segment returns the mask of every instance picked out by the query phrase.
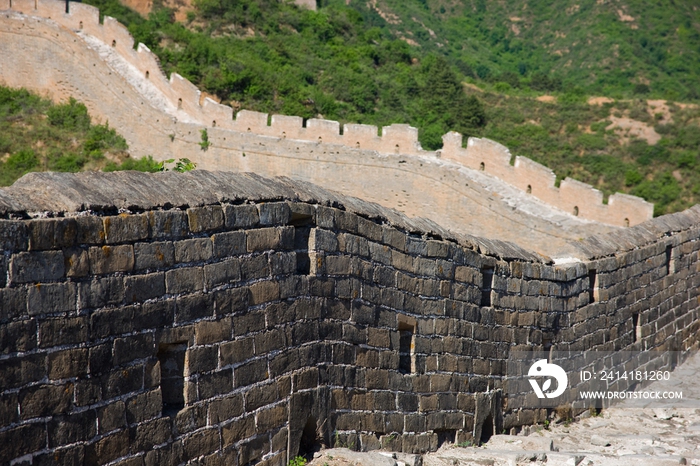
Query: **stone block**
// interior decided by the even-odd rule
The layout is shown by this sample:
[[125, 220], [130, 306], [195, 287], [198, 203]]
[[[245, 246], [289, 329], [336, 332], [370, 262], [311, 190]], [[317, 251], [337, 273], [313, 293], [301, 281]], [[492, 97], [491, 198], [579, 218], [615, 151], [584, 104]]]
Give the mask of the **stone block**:
[[269, 253], [270, 271], [273, 276], [296, 273], [297, 267], [297, 257], [295, 252], [281, 252], [277, 253]]
[[270, 276], [270, 268], [267, 254], [257, 255], [258, 256], [240, 258], [241, 278], [244, 280], [251, 280], [263, 278]]
[[207, 411], [205, 403], [199, 403], [194, 405], [186, 407], [178, 412], [175, 418], [175, 429], [178, 434], [185, 434], [194, 431], [206, 425], [207, 421]]
[[0, 452], [0, 463], [9, 465], [11, 460], [21, 457], [27, 454], [39, 451], [46, 448], [46, 427], [44, 423], [38, 424], [27, 424], [5, 430], [0, 433], [0, 445], [4, 445]]
[[92, 443], [87, 444], [85, 448], [85, 464], [105, 464], [110, 462], [127, 454], [129, 449], [129, 432], [124, 430], [107, 435]]
[[124, 365], [136, 360], [152, 357], [156, 355], [156, 351], [154, 337], [153, 333], [147, 333], [132, 335], [122, 338], [117, 338], [114, 340], [113, 353], [113, 362], [117, 365]]
[[244, 338], [245, 339], [236, 340], [224, 343], [220, 346], [220, 365], [221, 367], [239, 363], [247, 360], [253, 357], [254, 353], [253, 338], [254, 337]]
[[123, 279], [120, 277], [107, 277], [103, 278], [97, 278], [87, 282], [82, 282], [78, 283], [78, 291], [79, 307], [82, 309], [96, 308], [103, 307], [107, 305], [121, 303], [124, 298], [124, 292]]
[[222, 428], [222, 435], [223, 445], [225, 448], [237, 443], [251, 436], [255, 433], [255, 420], [254, 415], [250, 415], [229, 423]]
[[263, 251], [273, 249], [292, 249], [294, 244], [294, 227], [273, 227], [269, 228], [263, 228], [246, 231], [246, 245], [248, 252]]
[[64, 257], [64, 263], [66, 276], [71, 278], [88, 276], [89, 270], [89, 262], [87, 249], [86, 249], [76, 247], [74, 248], [63, 249]]
[[46, 365], [46, 356], [43, 354], [29, 354], [31, 355], [19, 356], [9, 359], [0, 360], [0, 372], [3, 376], [2, 382], [5, 390], [19, 387], [23, 385], [43, 379], [47, 376]]
[[162, 271], [155, 273], [125, 277], [124, 282], [124, 294], [127, 303], [142, 302], [151, 299], [161, 297], [166, 294], [165, 275]]
[[231, 392], [233, 387], [233, 371], [230, 369], [224, 369], [224, 370], [212, 372], [207, 374], [200, 374], [197, 380], [198, 392], [200, 399], [204, 400]]
[[175, 320], [179, 323], [187, 322], [213, 316], [214, 312], [214, 304], [212, 295], [208, 294], [196, 294], [193, 295], [178, 297], [176, 301]]
[[0, 325], [0, 354], [5, 354], [28, 351], [37, 347], [37, 322], [35, 319], [12, 322]]
[[90, 272], [95, 275], [115, 273], [116, 272], [129, 272], [133, 270], [134, 264], [134, 258], [133, 245], [127, 245], [92, 247], [89, 250]]
[[277, 300], [280, 298], [280, 288], [278, 282], [268, 281], [264, 281], [253, 284], [249, 288], [249, 305], [256, 305]]
[[289, 205], [285, 202], [268, 202], [259, 204], [257, 206], [259, 213], [260, 225], [284, 225], [290, 222], [291, 212]]
[[4, 220], [0, 219], [0, 244], [2, 244], [4, 250], [12, 252], [19, 251], [25, 251], [28, 249], [29, 237], [27, 224], [23, 221], [11, 220]]
[[194, 207], [187, 209], [187, 214], [190, 231], [197, 233], [208, 231], [213, 231], [220, 230], [224, 225], [224, 216], [222, 206], [215, 205], [211, 206]]
[[269, 377], [267, 359], [257, 359], [241, 365], [234, 370], [234, 387], [237, 388], [250, 385], [267, 380]]
[[149, 238], [149, 220], [147, 214], [125, 214], [127, 213], [103, 218], [105, 235], [105, 243], [112, 244], [132, 242]]
[[136, 243], [134, 246], [134, 254], [135, 258], [134, 269], [138, 271], [147, 269], [154, 270], [167, 268], [173, 265], [175, 261], [174, 246], [172, 242], [167, 241], [162, 242], [144, 243]]
[[287, 421], [287, 409], [286, 405], [281, 404], [276, 406], [260, 410], [256, 415], [256, 424], [258, 433], [266, 433], [277, 429], [283, 426]]
[[48, 444], [49, 448], [54, 448], [79, 442], [87, 441], [96, 436], [97, 432], [96, 425], [96, 414], [94, 410], [83, 411], [83, 412], [60, 416], [53, 417], [49, 422], [47, 426], [48, 434]]
[[82, 343], [87, 340], [88, 332], [88, 321], [86, 316], [79, 317], [65, 317], [54, 319], [47, 319], [39, 323], [39, 347], [44, 348], [52, 346], [64, 345], [76, 343]]
[[[130, 448], [132, 453], [139, 453], [145, 451], [151, 450], [153, 446], [163, 444], [170, 440], [172, 433], [171, 418], [162, 418], [160, 419], [154, 419], [140, 424], [130, 429]], [[144, 461], [137, 457], [135, 460]], [[137, 466], [141, 466], [142, 463], [138, 463]]]
[[204, 277], [204, 284], [207, 290], [210, 290], [217, 287], [217, 286], [229, 284], [229, 283], [239, 281], [241, 277], [240, 264], [240, 259], [236, 258], [228, 259], [221, 262], [206, 265], [203, 267]]
[[387, 245], [388, 245], [397, 250], [402, 252], [406, 250], [407, 235], [392, 227], [386, 226], [382, 226], [382, 242]]
[[231, 339], [232, 331], [232, 323], [230, 318], [225, 318], [214, 321], [202, 321], [195, 324], [195, 342], [197, 345], [201, 345], [224, 342]]
[[125, 415], [126, 411], [126, 406], [124, 401], [118, 400], [107, 405], [97, 409], [97, 417], [99, 421], [100, 434], [102, 434], [126, 426], [126, 419]]
[[208, 406], [209, 412], [208, 417], [212, 425], [220, 424], [239, 416], [243, 413], [243, 394], [234, 394], [223, 398], [219, 398], [211, 401]]
[[29, 221], [27, 226], [29, 234], [29, 250], [47, 250], [68, 248], [76, 245], [77, 233], [77, 224], [74, 218], [58, 218], [56, 219], [38, 219]]
[[141, 363], [133, 366], [123, 367], [104, 374], [101, 378], [102, 392], [102, 396], [106, 399], [118, 397], [142, 389], [144, 378], [144, 367]]
[[174, 210], [156, 211], [148, 211], [148, 216], [150, 231], [150, 237], [156, 239], [177, 239], [188, 235], [188, 221], [187, 214], [180, 210], [172, 209]]
[[339, 247], [339, 243], [337, 235], [330, 231], [319, 228], [313, 228], [310, 232], [308, 244], [308, 249], [314, 251], [337, 252]]
[[73, 392], [73, 388], [72, 384], [66, 384], [62, 385], [41, 385], [35, 386], [22, 390], [19, 395], [20, 411], [20, 418], [23, 420], [60, 414], [66, 412], [72, 406]]
[[247, 253], [246, 252], [246, 233], [242, 231], [235, 231], [231, 232], [225, 232], [212, 235], [213, 249], [214, 256], [219, 257], [228, 257]]
[[29, 283], [56, 280], [64, 277], [65, 271], [64, 257], [62, 251], [42, 251], [40, 252], [22, 252], [15, 254], [11, 257], [9, 267], [10, 283]]
[[247, 228], [255, 226], [259, 223], [260, 219], [257, 207], [254, 205], [225, 205], [224, 208], [225, 224], [226, 228]]
[[131, 332], [134, 326], [134, 313], [140, 309], [136, 306], [122, 306], [124, 307], [110, 308], [96, 311], [91, 314], [90, 319], [90, 334], [92, 338], [104, 338], [111, 335], [116, 335]]
[[74, 348], [55, 352], [48, 355], [48, 375], [50, 380], [56, 380], [83, 376], [87, 374], [88, 370], [88, 350], [84, 348]]
[[168, 294], [192, 293], [203, 289], [204, 285], [204, 273], [202, 267], [187, 267], [183, 268], [178, 268], [165, 272], [165, 287]]
[[185, 456], [185, 458], [194, 458], [217, 451], [220, 446], [220, 437], [219, 430], [214, 428], [209, 429], [205, 429], [183, 439], [183, 445]]
[[158, 389], [137, 395], [126, 400], [126, 419], [128, 424], [134, 424], [153, 419], [161, 416], [162, 406], [162, 397], [160, 389]]
[[247, 287], [243, 287], [239, 288], [232, 288], [218, 291], [214, 294], [216, 307], [216, 314], [219, 316], [227, 315], [247, 309], [248, 306], [249, 292]]
[[175, 261], [178, 263], [184, 263], [206, 261], [212, 257], [213, 253], [212, 239], [208, 238], [196, 238], [178, 241], [174, 243], [174, 247]]
[[198, 346], [190, 348], [189, 349], [186, 354], [185, 371], [185, 376], [197, 374], [213, 370], [217, 367], [218, 359], [218, 346]]

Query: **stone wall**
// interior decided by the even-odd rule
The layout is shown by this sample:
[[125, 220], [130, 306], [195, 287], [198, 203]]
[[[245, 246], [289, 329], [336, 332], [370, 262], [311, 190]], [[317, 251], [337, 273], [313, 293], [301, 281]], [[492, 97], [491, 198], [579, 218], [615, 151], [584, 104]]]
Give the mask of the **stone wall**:
[[616, 350], [697, 348], [700, 323], [698, 312], [700, 208], [662, 217], [616, 233], [577, 242], [575, 246], [585, 261], [559, 265], [512, 244], [454, 234], [424, 219], [410, 219], [394, 211], [286, 179], [197, 171], [188, 173], [30, 174], [0, 193], [0, 271], [0, 465], [19, 458], [37, 464], [287, 464], [288, 458], [318, 442], [367, 450], [381, 447], [413, 453], [434, 450], [442, 441], [463, 441], [546, 419], [546, 410], [518, 409], [503, 399], [505, 361], [511, 351], [525, 349]]
[[[618, 226], [634, 225], [651, 218], [654, 206], [637, 197], [616, 194], [604, 205], [602, 193], [587, 185], [567, 179], [557, 188], [550, 170], [526, 158], [517, 157], [514, 166], [510, 165], [511, 154], [504, 147], [487, 140], [471, 139], [466, 149], [462, 149], [462, 136], [456, 133], [445, 134], [445, 147], [439, 152], [424, 151], [419, 144], [415, 127], [396, 124], [380, 129], [371, 125], [345, 124], [342, 129], [338, 122], [244, 111], [238, 112], [234, 120], [233, 109], [207, 98], [189, 81], [173, 72], [168, 80], [161, 70], [157, 57], [141, 43], [134, 50], [134, 41], [126, 28], [109, 16], [99, 23], [99, 10], [89, 5], [70, 3], [70, 13], [65, 14], [65, 2], [54, 0], [0, 0], [0, 10], [21, 12], [34, 18], [5, 15], [0, 24], [0, 35], [7, 46], [0, 50], [0, 82], [13, 86], [24, 86], [49, 95], [56, 100], [65, 100], [71, 96], [83, 101], [98, 120], [107, 121], [125, 136], [134, 155], [153, 155], [159, 158], [188, 157], [204, 168], [220, 169], [225, 167], [213, 160], [219, 157], [227, 159], [225, 166], [238, 165], [237, 156], [244, 146], [240, 139], [247, 133], [261, 137], [266, 147], [277, 146], [281, 139], [293, 140], [304, 146], [303, 153], [321, 145], [330, 152], [352, 151], [355, 166], [371, 160], [365, 153], [399, 154], [416, 162], [442, 157], [467, 167], [491, 174], [551, 205], [584, 218]], [[223, 136], [214, 140], [211, 152], [202, 152], [199, 146], [201, 130], [214, 128]], [[345, 166], [338, 168], [330, 178], [310, 176], [310, 181], [331, 187], [347, 171]], [[298, 157], [288, 151], [281, 156], [272, 152], [265, 155], [278, 164], [289, 164]], [[264, 163], [254, 171], [267, 175], [274, 175]], [[332, 162], [333, 158], [318, 156], [322, 162]], [[348, 194], [364, 197], [359, 191]], [[51, 23], [36, 18], [51, 18]], [[396, 182], [398, 192], [404, 187]], [[213, 154], [216, 147], [222, 155]]]

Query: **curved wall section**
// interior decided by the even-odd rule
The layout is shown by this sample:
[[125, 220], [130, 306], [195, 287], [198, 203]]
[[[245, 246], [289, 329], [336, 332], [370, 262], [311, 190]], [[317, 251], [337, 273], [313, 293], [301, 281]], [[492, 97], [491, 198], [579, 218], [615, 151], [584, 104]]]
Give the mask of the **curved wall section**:
[[[0, 463], [102, 464], [133, 461], [148, 465], [196, 462], [281, 465], [314, 442], [371, 450], [381, 447], [415, 454], [436, 449], [443, 440], [460, 442], [546, 419], [546, 409], [522, 409], [504, 399], [505, 360], [512, 350], [541, 350], [551, 344], [554, 350], [640, 350], [697, 348], [700, 323], [698, 312], [700, 212], [695, 208], [608, 235], [583, 241], [576, 246], [589, 261], [558, 266], [513, 244], [453, 234], [423, 219], [410, 219], [388, 209], [297, 181], [201, 171], [187, 173], [29, 174], [0, 194], [0, 340]], [[591, 291], [591, 270], [597, 273], [596, 289]]]
[[[510, 166], [510, 155], [504, 147], [487, 140], [472, 140], [465, 151], [461, 146], [461, 135], [450, 133], [445, 136], [445, 148], [437, 153], [424, 151], [418, 142], [416, 129], [406, 125], [392, 125], [379, 130], [375, 126], [346, 124], [341, 135], [339, 122], [312, 119], [305, 122], [299, 117], [272, 115], [268, 126], [268, 115], [243, 110], [233, 119], [233, 109], [203, 97], [194, 85], [174, 72], [168, 80], [162, 72], [157, 57], [141, 43], [134, 51], [134, 41], [124, 26], [108, 16], [99, 24], [99, 11], [89, 5], [70, 3], [70, 13], [65, 14], [65, 2], [53, 0], [6, 0], [0, 7], [7, 12], [0, 21], [0, 33], [6, 46], [0, 52], [0, 78], [6, 85], [27, 87], [49, 95], [57, 101], [73, 96], [86, 103], [92, 114], [102, 121], [108, 121], [126, 137], [134, 155], [152, 155], [165, 160], [176, 154], [197, 161], [201, 167], [216, 169], [221, 168], [198, 144], [201, 130], [215, 128], [226, 132], [229, 145], [239, 140], [241, 133], [300, 141], [303, 153], [320, 144], [339, 145], [341, 150], [368, 150], [383, 154], [399, 154], [417, 161], [441, 156], [464, 166], [490, 174], [565, 212], [595, 221], [618, 226], [630, 226], [651, 218], [653, 206], [637, 197], [615, 194], [606, 205], [602, 203], [602, 194], [590, 186], [566, 179], [560, 188], [555, 188], [547, 168], [519, 156], [514, 167]], [[178, 122], [195, 123], [197, 128], [192, 134], [196, 140], [194, 145], [177, 138]], [[334, 188], [336, 179], [346, 176], [344, 168], [334, 173], [332, 178], [312, 178], [313, 182]], [[354, 191], [347, 194], [365, 197], [361, 192]], [[28, 17], [14, 15], [9, 12], [21, 12]], [[402, 209], [413, 215], [425, 214]], [[51, 22], [31, 18], [49, 18]], [[355, 156], [364, 157], [359, 151]]]

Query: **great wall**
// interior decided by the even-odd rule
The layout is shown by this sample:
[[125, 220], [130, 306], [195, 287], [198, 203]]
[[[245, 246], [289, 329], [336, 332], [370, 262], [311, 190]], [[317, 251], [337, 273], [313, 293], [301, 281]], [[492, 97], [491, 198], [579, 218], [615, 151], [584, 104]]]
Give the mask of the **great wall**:
[[[504, 395], [505, 363], [514, 350], [632, 351], [683, 350], [699, 348], [700, 208], [652, 219], [652, 205], [640, 199], [616, 193], [604, 204], [597, 190], [567, 178], [556, 188], [552, 171], [485, 139], [470, 139], [463, 149], [461, 134], [446, 134], [442, 151], [422, 151], [415, 129], [401, 124], [378, 128], [320, 120], [240, 111], [234, 120], [232, 109], [205, 98], [191, 83], [174, 74], [167, 80], [149, 49], [135, 44], [124, 27], [87, 5], [46, 0], [0, 0], [0, 83], [26, 87], [61, 101], [73, 96], [126, 137], [134, 156], [151, 154], [160, 159], [188, 157], [202, 169], [188, 173], [30, 174], [0, 192], [0, 307], [0, 464], [282, 464], [316, 443], [419, 453], [435, 450], [441, 443], [478, 439], [545, 420], [548, 410], [526, 408]], [[205, 150], [199, 145], [205, 128], [211, 145]]]

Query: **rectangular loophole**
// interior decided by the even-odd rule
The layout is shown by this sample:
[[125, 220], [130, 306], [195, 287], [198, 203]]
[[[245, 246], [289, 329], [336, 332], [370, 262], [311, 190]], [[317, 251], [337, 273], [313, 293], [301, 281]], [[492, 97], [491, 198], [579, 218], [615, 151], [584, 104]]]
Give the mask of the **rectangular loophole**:
[[595, 302], [598, 294], [598, 283], [597, 272], [594, 268], [588, 271], [588, 283], [589, 303]]
[[408, 374], [416, 372], [415, 349], [415, 321], [408, 320], [404, 321], [400, 320], [398, 324], [399, 338], [399, 370], [401, 373]]
[[184, 388], [184, 380], [185, 358], [187, 347], [187, 342], [178, 342], [176, 343], [159, 345], [157, 356], [160, 364], [161, 380], [161, 389], [164, 415], [173, 415], [184, 408], [185, 403]]
[[491, 293], [493, 281], [494, 269], [491, 267], [484, 267], [481, 269], [482, 275], [481, 302], [481, 306], [491, 306]]
[[639, 323], [639, 313], [635, 313], [632, 315], [633, 323], [633, 342], [636, 342], [641, 340], [641, 327]]
[[665, 258], [666, 274], [669, 275], [675, 272], [673, 269], [673, 262], [672, 258], [673, 254], [673, 249], [671, 245], [667, 245], [665, 251]]

